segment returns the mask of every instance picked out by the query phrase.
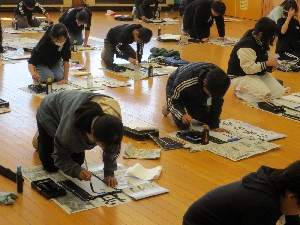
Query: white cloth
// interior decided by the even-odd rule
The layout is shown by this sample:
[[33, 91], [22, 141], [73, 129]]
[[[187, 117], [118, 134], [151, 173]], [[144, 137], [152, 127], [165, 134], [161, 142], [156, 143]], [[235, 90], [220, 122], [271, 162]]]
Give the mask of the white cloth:
[[[231, 85], [234, 89], [234, 93], [240, 98], [246, 101], [253, 102], [251, 101], [259, 102], [263, 99], [273, 99], [282, 97], [285, 91], [283, 86], [273, 77], [268, 73], [266, 73], [266, 74], [262, 76], [252, 75], [241, 76], [233, 79], [231, 81]], [[270, 98], [266, 96], [271, 95]]]

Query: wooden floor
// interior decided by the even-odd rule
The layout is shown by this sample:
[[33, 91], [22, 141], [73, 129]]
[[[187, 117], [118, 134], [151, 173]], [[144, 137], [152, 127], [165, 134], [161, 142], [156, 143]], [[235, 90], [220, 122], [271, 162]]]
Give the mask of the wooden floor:
[[[118, 162], [130, 167], [139, 162], [145, 167], [150, 168], [160, 165], [164, 169], [157, 183], [169, 189], [170, 193], [145, 199], [114, 207], [103, 207], [68, 215], [54, 202], [43, 198], [32, 189], [29, 182], [25, 180], [24, 191], [11, 206], [0, 206], [0, 224], [15, 224], [19, 225], [28, 224], [99, 224], [103, 225], [108, 224], [120, 225], [125, 224], [144, 224], [148, 225], [157, 224], [181, 224], [183, 214], [192, 203], [208, 191], [214, 188], [240, 179], [246, 174], [255, 170], [262, 165], [281, 168], [298, 159], [300, 155], [299, 148], [299, 123], [244, 106], [239, 99], [234, 96], [231, 87], [225, 97], [225, 103], [223, 108], [222, 119], [234, 118], [259, 127], [281, 133], [287, 134], [287, 138], [274, 141], [280, 148], [236, 162], [224, 158], [206, 151], [195, 153], [190, 153], [184, 149], [169, 151], [163, 151], [160, 160], [135, 160], [119, 158]], [[41, 99], [19, 90], [32, 82], [27, 67], [27, 61], [14, 64], [0, 65], [0, 98], [9, 101], [12, 112], [0, 115], [0, 165], [15, 170], [16, 166], [29, 167], [40, 165], [38, 155], [30, 144], [36, 129], [35, 112]], [[161, 137], [178, 129], [170, 117], [162, 117], [161, 109], [165, 102], [165, 88], [167, 77], [157, 77], [135, 82], [119, 76], [104, 72], [108, 76], [119, 80], [132, 82], [130, 87], [108, 88], [101, 92], [115, 98], [119, 101], [122, 109], [123, 121], [141, 120], [159, 127]], [[155, 47], [178, 50], [182, 58], [191, 61], [202, 61], [215, 63], [226, 71], [229, 57], [232, 47], [224, 47], [208, 44], [177, 45], [176, 43], [164, 43], [152, 40], [146, 45], [144, 60], [148, 57], [150, 48]], [[93, 12], [93, 20], [91, 30], [91, 36], [104, 39], [109, 28], [123, 23], [114, 20], [112, 16], [104, 16], [105, 12]], [[93, 73], [100, 74], [99, 70], [103, 65], [100, 58], [100, 51], [74, 53], [72, 57], [78, 59]], [[226, 22], [226, 35], [239, 38], [249, 29], [254, 26], [255, 21], [245, 20], [241, 22]], [[275, 71], [272, 75], [283, 80], [285, 85], [291, 88], [292, 92], [300, 92], [300, 74]], [[179, 17], [180, 21], [178, 25], [161, 26], [162, 33], [180, 34], [181, 18], [177, 12], [163, 12], [162, 17]], [[16, 184], [0, 175], [0, 192], [16, 192]], [[155, 148], [154, 143], [150, 141], [139, 143], [124, 136], [122, 150], [129, 141], [139, 148]], [[91, 151], [87, 151], [87, 157], [100, 163], [102, 158], [98, 147]], [[155, 38], [157, 34], [157, 25], [142, 24], [152, 29]], [[49, 12], [55, 22], [60, 17], [60, 12]], [[4, 32], [4, 39], [24, 36], [26, 35], [9, 35]], [[217, 37], [216, 27], [212, 27], [212, 37]], [[10, 27], [10, 22], [2, 20], [3, 27]], [[1, 13], [1, 17], [11, 17], [12, 13]], [[37, 38], [42, 34], [33, 34], [26, 37]], [[120, 14], [129, 14], [129, 12], [116, 12]], [[274, 54], [273, 47], [270, 54]]]

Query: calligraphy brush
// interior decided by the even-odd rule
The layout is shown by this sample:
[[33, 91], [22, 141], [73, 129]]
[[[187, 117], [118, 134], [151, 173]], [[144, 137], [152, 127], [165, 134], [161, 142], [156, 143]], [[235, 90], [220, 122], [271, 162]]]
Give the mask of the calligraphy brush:
[[[95, 192], [90, 178], [90, 186], [91, 190], [95, 193], [98, 193], [96, 192]], [[88, 170], [88, 166], [86, 158], [84, 158], [85, 165], [87, 170]]]
[[[192, 130], [194, 130], [193, 126], [191, 121], [190, 120], [190, 125]], [[186, 108], [184, 108], [186, 114], [189, 115]]]

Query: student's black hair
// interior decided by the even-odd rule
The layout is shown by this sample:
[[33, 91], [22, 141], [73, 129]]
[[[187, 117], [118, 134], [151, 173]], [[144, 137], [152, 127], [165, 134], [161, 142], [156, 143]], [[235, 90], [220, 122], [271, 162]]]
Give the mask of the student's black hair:
[[79, 12], [76, 14], [76, 20], [79, 20], [77, 21], [82, 22], [87, 23], [87, 22], [89, 18], [89, 16], [87, 12], [83, 10]]
[[153, 34], [152, 31], [153, 30], [147, 29], [149, 28], [141, 27], [143, 28], [139, 28], [138, 31], [138, 38], [142, 40], [141, 41], [144, 43], [148, 43], [151, 39]]
[[59, 39], [61, 37], [63, 37], [67, 39], [69, 34], [68, 35], [68, 31], [65, 25], [61, 23], [57, 23], [59, 24], [55, 24], [51, 26], [50, 33], [49, 33], [51, 37]]
[[289, 1], [294, 1], [296, 4], [296, 1], [294, 0], [286, 0], [282, 2], [279, 6], [283, 6]]
[[206, 83], [204, 86], [209, 92], [212, 97], [223, 97], [228, 89], [230, 85], [230, 79], [228, 75], [220, 68], [214, 68], [207, 73], [206, 78]]
[[254, 28], [249, 30], [244, 34], [243, 38], [248, 36], [252, 35], [252, 33], [257, 36], [258, 36], [261, 31], [263, 35], [262, 36], [261, 41], [263, 44], [265, 49], [268, 50], [269, 50], [269, 45], [273, 45], [274, 40], [277, 33], [277, 26], [275, 22], [269, 18], [267, 17], [261, 17], [256, 23]]
[[38, 47], [43, 41], [44, 40], [48, 38], [49, 40], [51, 37], [54, 38], [60, 39], [58, 38], [63, 37], [67, 39], [68, 39], [69, 33], [68, 35], [68, 31], [65, 25], [61, 23], [57, 23], [57, 24], [50, 25], [42, 37], [39, 41], [36, 46]]
[[36, 0], [24, 0], [24, 3], [26, 7], [30, 8], [34, 8], [36, 3]]
[[[97, 142], [101, 142], [105, 144], [104, 150], [104, 154], [107, 153], [113, 153], [119, 156], [121, 147], [121, 143], [123, 136], [123, 123], [118, 117], [104, 113], [102, 109], [99, 104], [94, 102], [89, 101], [84, 103], [75, 111], [74, 116], [75, 117], [74, 124], [74, 128], [76, 129], [84, 135], [87, 133], [92, 133], [91, 129], [95, 130], [94, 131], [94, 138]], [[91, 127], [93, 119], [98, 116], [100, 117], [94, 121], [93, 127]], [[114, 148], [109, 148], [114, 145]], [[112, 150], [114, 152], [107, 152]]]
[[224, 15], [226, 10], [226, 6], [223, 2], [217, 1], [213, 1], [211, 5], [211, 8], [217, 13], [221, 16], [223, 16]]
[[283, 7], [283, 14], [286, 18], [288, 15], [288, 13], [291, 8], [295, 10], [295, 13], [299, 12], [298, 11], [298, 7], [295, 1], [293, 0], [289, 0], [291, 1], [287, 1], [285, 5]]
[[286, 192], [287, 191], [288, 191], [292, 192], [297, 200], [297, 204], [299, 208], [300, 206], [300, 162], [299, 160], [294, 162], [288, 166], [284, 169], [275, 169], [269, 176], [270, 181], [271, 181], [278, 191], [280, 195], [285, 196]]

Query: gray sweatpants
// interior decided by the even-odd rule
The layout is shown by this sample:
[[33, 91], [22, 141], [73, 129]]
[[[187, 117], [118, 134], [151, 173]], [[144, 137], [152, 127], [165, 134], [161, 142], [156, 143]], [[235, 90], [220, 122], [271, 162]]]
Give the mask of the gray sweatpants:
[[[36, 18], [33, 15], [31, 19], [31, 17], [27, 17], [29, 25], [32, 27], [39, 27], [41, 23], [41, 21]], [[24, 18], [20, 15], [15, 15], [15, 20], [19, 21], [18, 22], [18, 27], [21, 28], [27, 28], [27, 24]], [[12, 25], [14, 26], [14, 21]]]

